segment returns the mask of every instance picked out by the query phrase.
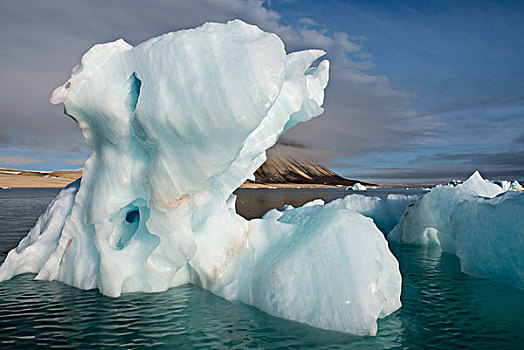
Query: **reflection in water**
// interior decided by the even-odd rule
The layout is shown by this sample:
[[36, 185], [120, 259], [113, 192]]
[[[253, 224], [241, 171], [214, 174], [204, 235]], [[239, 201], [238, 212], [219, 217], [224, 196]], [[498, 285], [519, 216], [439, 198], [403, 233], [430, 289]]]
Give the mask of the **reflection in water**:
[[[60, 348], [133, 348], [151, 346], [159, 348], [239, 348], [342, 348], [377, 349], [400, 348], [469, 348], [473, 349], [524, 348], [524, 325], [521, 318], [524, 313], [524, 291], [496, 282], [476, 278], [462, 273], [458, 258], [434, 248], [392, 245], [392, 251], [398, 258], [403, 278], [402, 309], [380, 321], [377, 337], [359, 337], [316, 329], [305, 325], [276, 318], [237, 302], [229, 302], [191, 285], [174, 288], [162, 293], [144, 293], [126, 294], [118, 298], [104, 297], [96, 291], [82, 291], [57, 282], [33, 281], [34, 275], [25, 275], [0, 283], [0, 349], [45, 347]], [[58, 190], [16, 190], [9, 194], [2, 193], [0, 199], [0, 254], [5, 255], [34, 223], [47, 204], [56, 194]], [[246, 195], [240, 194], [238, 203], [248, 215], [260, 215], [260, 206], [274, 205], [279, 207], [295, 193], [294, 201], [305, 201], [329, 195], [348, 194], [339, 190], [319, 193], [264, 190], [272, 194], [260, 192]]]
[[163, 293], [147, 294], [143, 293], [127, 294], [117, 298], [104, 297], [95, 291], [83, 291], [55, 282], [34, 282], [31, 275], [23, 275], [0, 285], [0, 296], [3, 312], [0, 318], [0, 340], [4, 346], [11, 344], [17, 347], [45, 346], [79, 348], [97, 346], [120, 347], [124, 348], [157, 345], [167, 345], [179, 348], [248, 347], [290, 347], [306, 343], [320, 347], [351, 342], [354, 337], [343, 334], [318, 330], [298, 323], [281, 320], [239, 303], [227, 301], [201, 289], [189, 285], [175, 288]]
[[[403, 306], [401, 313], [403, 321], [402, 327], [409, 344], [424, 344], [428, 348], [494, 348], [498, 346], [514, 348], [521, 348], [524, 344], [524, 325], [519, 319], [518, 315], [524, 313], [524, 292], [508, 285], [481, 279], [461, 273], [460, 262], [456, 256], [443, 252], [437, 247], [399, 246], [393, 245], [392, 250], [399, 260], [403, 277], [403, 290], [402, 294]], [[513, 307], [512, 312], [499, 311]]]

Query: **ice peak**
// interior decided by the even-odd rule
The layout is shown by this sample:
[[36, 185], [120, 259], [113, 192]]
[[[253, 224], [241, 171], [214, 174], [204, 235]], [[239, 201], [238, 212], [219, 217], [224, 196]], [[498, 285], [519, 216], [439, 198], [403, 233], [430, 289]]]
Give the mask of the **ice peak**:
[[485, 197], [494, 197], [503, 192], [500, 186], [494, 184], [488, 180], [486, 180], [483, 178], [478, 170], [477, 170], [462, 184], [457, 186], [457, 188], [475, 193], [477, 195]]

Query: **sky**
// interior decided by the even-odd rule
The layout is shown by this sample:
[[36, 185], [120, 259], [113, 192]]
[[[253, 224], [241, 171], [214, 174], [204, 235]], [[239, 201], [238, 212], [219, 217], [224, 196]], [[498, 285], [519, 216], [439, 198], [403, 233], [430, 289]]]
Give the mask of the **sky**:
[[90, 154], [74, 121], [63, 114], [62, 107], [48, 103], [52, 90], [66, 81], [83, 54], [96, 43], [107, 42], [122, 38], [133, 45], [167, 32], [194, 27], [208, 21], [223, 22], [238, 18], [280, 35], [288, 52], [311, 48], [324, 49], [331, 64], [329, 84], [326, 91], [325, 114], [291, 130], [279, 140], [281, 150], [311, 157], [346, 177], [380, 183], [433, 183], [465, 178], [478, 168], [484, 176], [495, 179], [524, 179], [524, 1], [313, 1], [203, 0], [185, 1], [89, 0], [0, 0], [0, 167], [46, 170], [79, 168]]

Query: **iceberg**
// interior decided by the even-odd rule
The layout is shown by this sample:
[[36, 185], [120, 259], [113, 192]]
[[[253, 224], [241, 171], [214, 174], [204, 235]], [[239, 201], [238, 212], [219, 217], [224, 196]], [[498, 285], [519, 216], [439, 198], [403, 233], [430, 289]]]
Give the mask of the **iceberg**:
[[498, 185], [505, 191], [510, 191], [508, 190], [517, 191], [524, 191], [524, 187], [516, 180], [510, 181], [501, 180], [503, 181], [494, 181], [494, 183]]
[[334, 201], [339, 203], [348, 209], [354, 210], [367, 217], [371, 218], [383, 234], [386, 235], [397, 225], [406, 209], [421, 197], [417, 195], [390, 194], [383, 198], [372, 196], [366, 196], [358, 194], [352, 194]]
[[36, 280], [56, 280], [83, 289], [98, 289], [102, 294], [113, 297], [129, 292], [158, 292], [187, 283], [193, 283], [229, 300], [238, 300], [276, 316], [309, 324], [316, 327], [362, 335], [374, 335], [377, 331], [377, 319], [389, 315], [400, 307], [401, 277], [396, 259], [389, 250], [387, 242], [371, 219], [338, 203], [327, 204], [317, 201], [299, 208], [289, 207], [260, 219], [246, 220], [236, 213], [234, 190], [247, 179], [253, 179], [253, 173], [266, 159], [265, 151], [275, 143], [279, 136], [298, 123], [321, 115], [330, 62], [323, 60], [312, 66], [325, 53], [320, 50], [306, 50], [287, 54], [279, 37], [236, 19], [225, 24], [207, 23], [198, 28], [170, 33], [149, 40], [134, 47], [122, 40], [96, 45], [85, 54], [68, 81], [53, 92], [50, 102], [64, 105], [65, 113], [77, 122], [92, 153], [86, 162], [83, 178], [65, 188], [49, 206], [30, 233], [10, 252], [0, 268], [0, 282], [20, 273], [36, 273]]
[[[389, 194], [384, 198], [373, 196], [368, 196], [357, 194], [352, 194], [332, 201], [328, 205], [335, 206], [355, 211], [364, 216], [372, 219], [374, 223], [381, 232], [386, 235], [398, 224], [406, 209], [419, 199], [422, 196], [416, 195]], [[265, 213], [262, 219], [271, 219], [280, 217], [284, 212], [294, 209], [292, 205], [285, 205], [279, 209], [272, 209]], [[323, 205], [326, 203], [321, 199], [317, 199], [303, 205], [302, 207], [317, 205]]]
[[357, 182], [354, 185], [346, 187], [346, 190], [360, 191], [364, 191], [368, 189], [363, 185]]
[[[299, 208], [280, 211], [275, 210], [265, 215], [263, 219], [255, 219], [247, 222], [231, 211], [220, 216], [211, 216], [206, 224], [210, 226], [196, 236], [197, 252], [181, 273], [181, 280], [189, 281], [229, 300], [238, 300], [258, 308], [272, 315], [309, 324], [316, 327], [362, 335], [375, 335], [377, 331], [377, 318], [389, 315], [400, 307], [401, 277], [397, 260], [390, 251], [384, 236], [375, 225], [373, 220], [345, 207], [342, 202], [323, 203], [317, 199]], [[228, 224], [234, 220], [244, 227], [245, 235], [238, 235], [238, 229]], [[225, 235], [231, 237], [227, 245], [217, 245]], [[224, 227], [223, 231], [211, 231], [211, 227]]]
[[524, 191], [505, 191], [499, 186], [482, 178], [479, 172], [475, 172], [468, 180], [455, 186], [437, 186], [413, 205], [407, 209], [399, 223], [387, 236], [388, 240], [393, 242], [440, 246], [443, 251], [454, 254], [459, 258], [462, 271], [475, 276], [507, 283], [524, 290], [524, 256], [521, 254], [524, 250]]

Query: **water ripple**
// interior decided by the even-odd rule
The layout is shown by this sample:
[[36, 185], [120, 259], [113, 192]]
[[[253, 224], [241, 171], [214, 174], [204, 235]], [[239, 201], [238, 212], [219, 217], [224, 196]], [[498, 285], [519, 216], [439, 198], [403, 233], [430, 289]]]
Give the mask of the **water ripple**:
[[[123, 295], [119, 298], [104, 297], [96, 291], [83, 291], [55, 282], [33, 281], [34, 275], [22, 275], [0, 284], [0, 349], [44, 348], [63, 349], [115, 348], [120, 349], [150, 348], [161, 349], [246, 349], [250, 348], [281, 349], [311, 348], [316, 349], [403, 349], [407, 348], [422, 349], [491, 349], [495, 348], [524, 349], [524, 324], [521, 320], [524, 310], [524, 292], [499, 283], [480, 279], [462, 274], [457, 257], [434, 249], [393, 245], [392, 249], [399, 261], [403, 277], [402, 309], [380, 321], [377, 337], [360, 337], [317, 329], [298, 323], [275, 318], [243, 304], [224, 300], [194, 286], [185, 286], [154, 294], [140, 293]], [[56, 191], [20, 192], [18, 200], [5, 201], [0, 197], [0, 222], [2, 226], [0, 234], [0, 260], [18, 241], [26, 230], [30, 228], [47, 203], [54, 197]], [[33, 198], [35, 193], [40, 193], [41, 197]]]

